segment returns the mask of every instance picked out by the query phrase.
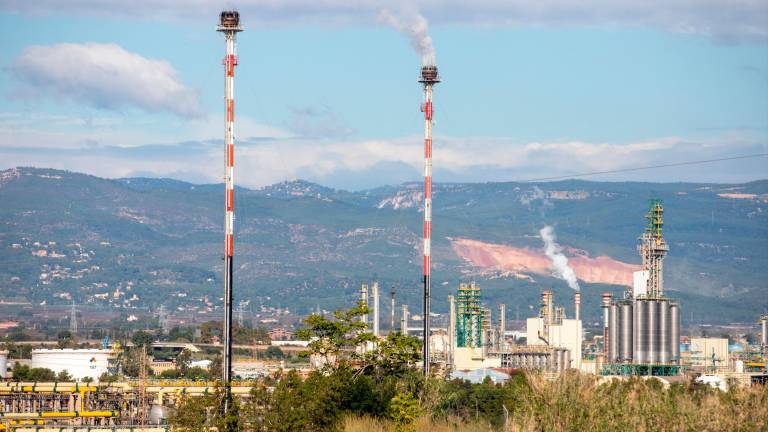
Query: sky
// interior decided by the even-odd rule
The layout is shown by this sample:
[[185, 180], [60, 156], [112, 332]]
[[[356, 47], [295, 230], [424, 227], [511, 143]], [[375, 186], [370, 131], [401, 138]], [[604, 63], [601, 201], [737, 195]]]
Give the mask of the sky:
[[570, 1], [477, 0], [349, 1], [333, 0], [147, 1], [82, 0], [2, 0], [0, 12], [0, 169], [21, 166], [60, 168], [111, 178], [136, 176], [167, 177], [199, 183], [221, 182], [224, 172], [223, 36], [215, 31], [219, 10], [238, 8], [245, 31], [237, 35], [239, 64], [235, 74], [236, 184], [254, 188], [286, 180], [305, 179], [333, 187], [356, 190], [417, 180], [423, 175], [422, 87], [417, 81], [425, 40], [432, 44], [442, 80], [434, 89], [434, 178], [440, 182], [517, 181], [760, 154], [753, 158], [591, 176], [596, 180], [739, 182], [768, 178], [768, 5], [764, 0]]

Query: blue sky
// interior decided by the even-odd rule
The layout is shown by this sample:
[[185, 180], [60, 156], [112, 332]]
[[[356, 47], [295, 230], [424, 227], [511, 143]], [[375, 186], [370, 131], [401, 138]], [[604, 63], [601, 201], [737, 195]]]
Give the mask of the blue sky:
[[[366, 2], [353, 7], [326, 0], [278, 2], [251, 0], [238, 4], [246, 31], [238, 35], [240, 64], [236, 72], [237, 183], [254, 187], [300, 177], [340, 188], [358, 189], [420, 178], [421, 169], [421, 89], [416, 80], [420, 60], [405, 37], [379, 19], [382, 8], [391, 8], [407, 27], [419, 12], [428, 22], [443, 80], [435, 89], [435, 178], [439, 181], [494, 181], [527, 179], [768, 152], [768, 6], [760, 2], [703, 1], [694, 9], [681, 0], [655, 4], [627, 2], [608, 7], [599, 1], [580, 2], [578, 8], [558, 0], [539, 10], [522, 2], [479, 1], [470, 15], [458, 2], [413, 2], [410, 7], [393, 7], [391, 2]], [[174, 2], [151, 0], [124, 7], [113, 1], [43, 2], [32, 5], [8, 0], [0, 8], [0, 169], [20, 165], [50, 166], [112, 177], [138, 175], [167, 176], [198, 182], [215, 182], [221, 178], [223, 121], [223, 37], [214, 31], [219, 3], [199, 0], [180, 11]], [[698, 181], [732, 182], [768, 178], [768, 157], [721, 163], [597, 176], [603, 180]]]

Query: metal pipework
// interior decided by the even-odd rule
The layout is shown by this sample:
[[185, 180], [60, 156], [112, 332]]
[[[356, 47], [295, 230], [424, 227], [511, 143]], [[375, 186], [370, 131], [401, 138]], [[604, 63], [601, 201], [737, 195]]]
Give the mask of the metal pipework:
[[422, 67], [419, 82], [424, 85], [424, 102], [421, 108], [425, 115], [424, 144], [424, 201], [423, 246], [423, 293], [424, 297], [423, 306], [423, 370], [425, 377], [430, 374], [430, 340], [431, 284], [430, 276], [431, 260], [432, 202], [432, 135], [433, 115], [432, 98], [433, 86], [440, 81], [437, 67], [432, 65], [426, 65]]
[[233, 249], [234, 233], [233, 229], [234, 219], [234, 70], [238, 62], [235, 43], [237, 33], [243, 30], [240, 26], [240, 17], [237, 11], [230, 10], [220, 12], [218, 30], [224, 34], [226, 42], [226, 50], [224, 62], [225, 68], [225, 108], [226, 112], [225, 123], [225, 173], [224, 177], [225, 187], [225, 222], [224, 226], [225, 236], [224, 291], [224, 332], [223, 380], [225, 389], [224, 412], [228, 412], [232, 401], [231, 389], [232, 373], [232, 313], [233, 291]]

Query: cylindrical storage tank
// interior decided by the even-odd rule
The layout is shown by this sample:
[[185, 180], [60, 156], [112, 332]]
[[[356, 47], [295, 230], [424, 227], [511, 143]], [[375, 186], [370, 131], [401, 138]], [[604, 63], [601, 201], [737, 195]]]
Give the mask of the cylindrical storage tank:
[[100, 349], [37, 349], [32, 351], [32, 355], [31, 368], [46, 368], [50, 369], [56, 373], [66, 370], [74, 379], [79, 380], [89, 377], [97, 381], [101, 375], [108, 371], [109, 359], [113, 357], [113, 351]]
[[635, 351], [633, 355], [633, 363], [643, 363], [647, 361], [647, 302], [644, 300], [636, 300], [634, 304], [634, 330], [635, 342], [634, 340]]
[[633, 306], [631, 302], [623, 302], [620, 307], [620, 330], [619, 343], [620, 359], [624, 362], [632, 362], [633, 340]]
[[7, 363], [8, 351], [0, 351], [0, 379], [2, 379], [6, 378], [7, 374]]
[[658, 362], [658, 342], [659, 314], [658, 301], [649, 299], [647, 309], [647, 335], [648, 333], [647, 341], [646, 362], [650, 363], [654, 363]]
[[149, 423], [153, 425], [158, 425], [167, 424], [168, 422], [167, 420], [170, 412], [169, 408], [162, 405], [154, 404], [150, 407], [149, 417]]
[[619, 332], [618, 307], [616, 303], [612, 303], [609, 309], [609, 333], [608, 344], [609, 348], [608, 353], [608, 358], [610, 363], [616, 362], [619, 352]]
[[768, 316], [765, 316], [761, 317], [761, 342], [763, 346], [768, 346]]
[[669, 363], [670, 359], [670, 327], [669, 306], [669, 302], [665, 299], [658, 301], [659, 311], [659, 353], [658, 362], [664, 364]]
[[564, 364], [563, 368], [565, 369], [563, 370], [570, 368], [570, 350], [568, 349], [564, 349], [563, 352]]
[[679, 363], [680, 357], [680, 319], [679, 306], [673, 302], [669, 307], [670, 323], [670, 360], [674, 363]]

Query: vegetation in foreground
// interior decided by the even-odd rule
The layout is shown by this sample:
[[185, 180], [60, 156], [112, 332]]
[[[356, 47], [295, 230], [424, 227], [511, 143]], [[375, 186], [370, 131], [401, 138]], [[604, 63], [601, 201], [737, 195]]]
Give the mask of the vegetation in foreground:
[[371, 339], [357, 319], [366, 309], [361, 306], [345, 312], [337, 312], [333, 319], [317, 316], [308, 317], [303, 335], [317, 337], [310, 347], [313, 354], [322, 356], [328, 360], [327, 366], [303, 379], [294, 371], [278, 375], [274, 382], [262, 382], [253, 389], [251, 398], [237, 402], [231, 416], [220, 415], [221, 390], [204, 398], [187, 398], [169, 421], [179, 430], [200, 431], [212, 426], [221, 428], [227, 423], [234, 423], [239, 431], [365, 431], [560, 431], [753, 431], [768, 430], [768, 387], [740, 388], [734, 386], [727, 392], [691, 383], [672, 385], [665, 389], [660, 381], [636, 379], [600, 384], [597, 378], [572, 372], [553, 381], [536, 374], [517, 374], [504, 384], [495, 384], [488, 380], [480, 384], [423, 377], [414, 366], [419, 357], [419, 340], [393, 333], [375, 349], [366, 352], [348, 351], [342, 348], [358, 346]]

